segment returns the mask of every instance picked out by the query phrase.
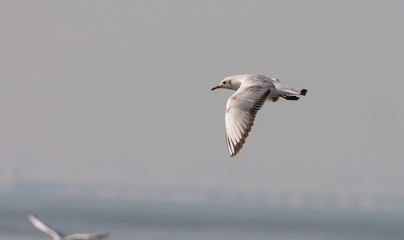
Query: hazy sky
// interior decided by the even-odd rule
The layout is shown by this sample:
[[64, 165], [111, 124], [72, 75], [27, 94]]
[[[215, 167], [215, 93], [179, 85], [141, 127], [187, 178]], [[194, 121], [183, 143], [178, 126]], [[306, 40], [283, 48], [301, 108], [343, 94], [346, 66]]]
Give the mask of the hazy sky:
[[[403, 150], [404, 122], [403, 79], [404, 47], [404, 1], [63, 1], [1, 1], [0, 6], [0, 181], [20, 181], [62, 183], [77, 185], [105, 184], [111, 186], [124, 184], [135, 187], [163, 186], [249, 190], [257, 190], [349, 194], [383, 194], [404, 196], [404, 163]], [[209, 91], [225, 76], [255, 72], [277, 78], [296, 88], [308, 88], [308, 95], [297, 102], [285, 101], [265, 104], [258, 114], [252, 131], [239, 155], [230, 159], [224, 136], [224, 111], [227, 98], [233, 93], [227, 90]]]

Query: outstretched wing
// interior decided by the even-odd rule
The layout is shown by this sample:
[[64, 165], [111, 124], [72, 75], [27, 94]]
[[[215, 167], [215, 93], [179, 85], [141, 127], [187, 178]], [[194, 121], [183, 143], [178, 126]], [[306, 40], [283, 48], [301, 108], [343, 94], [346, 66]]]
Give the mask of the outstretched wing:
[[47, 225], [40, 220], [33, 214], [29, 214], [28, 217], [31, 222], [35, 227], [44, 232], [48, 234], [54, 239], [61, 239], [65, 236], [63, 234], [58, 232]]
[[256, 114], [262, 106], [268, 97], [271, 91], [271, 89], [259, 87], [260, 86], [241, 86], [227, 101], [225, 118], [226, 132], [226, 140], [229, 152], [232, 157], [236, 155], [241, 149], [250, 131], [255, 119]]
[[109, 237], [109, 233], [107, 232], [103, 232], [101, 233], [80, 234], [76, 234], [70, 235], [64, 238], [66, 240], [90, 240], [103, 239]]

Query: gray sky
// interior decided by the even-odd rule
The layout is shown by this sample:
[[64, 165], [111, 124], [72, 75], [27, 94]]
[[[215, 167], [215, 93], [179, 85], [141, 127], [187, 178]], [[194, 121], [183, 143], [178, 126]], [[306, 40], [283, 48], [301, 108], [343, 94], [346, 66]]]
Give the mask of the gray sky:
[[[4, 182], [20, 181], [63, 183], [74, 185], [104, 184], [111, 186], [129, 185], [134, 187], [163, 186], [229, 189], [351, 194], [383, 194], [403, 196], [404, 168], [403, 152], [404, 116], [402, 99], [404, 50], [403, 1], [397, 1], [153, 1], [1, 1], [0, 8], [1, 43], [0, 48], [0, 178]], [[277, 78], [296, 88], [308, 88], [308, 95], [298, 102], [280, 101], [275, 104], [266, 103], [257, 116], [255, 124], [240, 154], [231, 160], [227, 151], [224, 134], [224, 111], [226, 100], [233, 93], [226, 90], [211, 92], [210, 88], [226, 76], [255, 72]]]

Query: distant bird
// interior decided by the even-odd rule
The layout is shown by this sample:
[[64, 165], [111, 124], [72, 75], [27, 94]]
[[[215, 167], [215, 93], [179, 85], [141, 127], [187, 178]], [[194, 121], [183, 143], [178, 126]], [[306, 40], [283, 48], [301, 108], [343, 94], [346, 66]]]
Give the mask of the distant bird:
[[287, 100], [299, 100], [299, 95], [304, 96], [307, 94], [307, 89], [298, 90], [281, 83], [278, 79], [265, 77], [267, 76], [259, 75], [246, 74], [227, 77], [224, 79], [216, 86], [211, 89], [226, 88], [236, 91], [228, 100], [226, 106], [225, 120], [226, 130], [226, 140], [229, 152], [232, 157], [236, 155], [241, 149], [252, 127], [257, 112], [263, 105], [266, 100], [273, 102], [276, 102], [281, 97]]
[[48, 234], [55, 240], [90, 240], [103, 239], [108, 237], [110, 233], [104, 232], [100, 233], [80, 234], [75, 234], [67, 236], [53, 229], [49, 226], [44, 223], [40, 220], [33, 214], [29, 214], [28, 217], [31, 222], [35, 227], [44, 232]]

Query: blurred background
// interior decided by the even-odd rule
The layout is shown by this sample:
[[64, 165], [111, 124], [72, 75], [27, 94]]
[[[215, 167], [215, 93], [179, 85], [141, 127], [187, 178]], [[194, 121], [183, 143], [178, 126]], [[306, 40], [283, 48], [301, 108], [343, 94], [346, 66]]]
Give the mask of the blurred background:
[[[41, 1], [1, 1], [0, 8], [1, 43], [0, 50], [0, 239], [40, 239], [47, 237], [32, 227], [25, 216], [32, 211], [65, 232], [110, 230], [112, 239], [367, 239], [404, 239], [404, 164], [402, 155], [404, 111], [401, 92], [404, 87], [402, 68], [404, 57], [403, 1], [305, 1]], [[224, 136], [224, 109], [231, 90], [209, 91], [225, 77], [247, 73], [255, 73], [277, 78], [295, 88], [308, 88], [308, 94], [297, 102], [285, 101], [266, 103], [257, 116], [254, 126], [241, 152], [234, 158], [229, 157]]]

